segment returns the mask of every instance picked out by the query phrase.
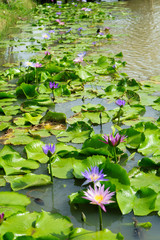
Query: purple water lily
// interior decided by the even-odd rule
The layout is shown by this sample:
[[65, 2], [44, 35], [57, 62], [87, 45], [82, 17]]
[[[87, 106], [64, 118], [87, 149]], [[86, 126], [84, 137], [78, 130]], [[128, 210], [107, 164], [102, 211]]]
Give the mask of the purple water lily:
[[84, 57], [85, 56], [87, 52], [85, 51], [83, 52], [78, 54], [77, 56], [80, 57]]
[[76, 30], [80, 31], [83, 30], [83, 29], [84, 28], [80, 27]]
[[68, 33], [72, 31], [72, 28], [70, 28], [70, 29], [65, 32]]
[[110, 145], [111, 146], [115, 147], [116, 146], [120, 144], [118, 143], [125, 142], [124, 139], [127, 137], [125, 136], [121, 136], [118, 132], [115, 136], [115, 138], [111, 133], [108, 137], [106, 134], [102, 137], [106, 140], [101, 142], [103, 142]]
[[87, 184], [91, 182], [95, 182], [94, 183], [101, 181], [107, 181], [109, 180], [104, 178], [106, 175], [102, 173], [103, 171], [104, 170], [99, 171], [99, 169], [96, 165], [95, 167], [91, 167], [91, 171], [89, 168], [84, 172], [81, 172], [82, 176], [83, 176], [87, 179], [82, 185], [82, 186]]
[[3, 221], [4, 219], [4, 213], [0, 214], [0, 225]]
[[103, 32], [99, 32], [99, 35], [103, 36], [105, 34]]
[[58, 82], [57, 84], [54, 82], [49, 82], [49, 86], [52, 90], [53, 89], [60, 87], [58, 85]]
[[55, 31], [53, 30], [49, 30], [49, 33], [55, 33]]
[[125, 105], [125, 100], [118, 99], [116, 102], [117, 105], [120, 106], [120, 107]]
[[36, 63], [35, 64], [34, 62], [33, 67], [38, 68], [42, 67], [42, 64], [38, 62]]
[[109, 188], [108, 187], [105, 191], [104, 189], [104, 185], [97, 187], [95, 185], [95, 189], [93, 189], [90, 185], [89, 188], [87, 191], [84, 191], [85, 197], [82, 198], [84, 198], [90, 201], [91, 201], [90, 204], [99, 205], [102, 209], [102, 210], [106, 212], [106, 209], [104, 205], [109, 204], [115, 202], [111, 200], [110, 200], [115, 193], [116, 192], [109, 192]]
[[61, 5], [62, 3], [62, 1], [57, 1], [57, 5]]
[[42, 147], [44, 153], [49, 157], [50, 157], [54, 154], [55, 150], [55, 144], [51, 145], [52, 144], [48, 145], [46, 143], [46, 145]]

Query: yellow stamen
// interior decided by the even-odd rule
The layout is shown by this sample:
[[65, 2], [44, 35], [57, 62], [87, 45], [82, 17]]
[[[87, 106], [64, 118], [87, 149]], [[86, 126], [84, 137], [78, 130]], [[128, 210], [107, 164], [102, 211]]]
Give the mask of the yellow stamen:
[[99, 176], [96, 174], [91, 174], [90, 177], [92, 181], [96, 181], [97, 180]]
[[104, 197], [102, 196], [104, 195], [95, 195], [94, 199], [99, 203], [101, 203]]

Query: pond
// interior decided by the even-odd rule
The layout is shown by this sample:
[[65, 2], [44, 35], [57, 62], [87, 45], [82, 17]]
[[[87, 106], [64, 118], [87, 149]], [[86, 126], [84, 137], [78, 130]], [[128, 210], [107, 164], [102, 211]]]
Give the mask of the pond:
[[[159, 14], [160, 8], [160, 2], [157, 0], [131, 0], [122, 2], [106, 1], [96, 5], [107, 12], [107, 18], [103, 21], [103, 12], [101, 19], [97, 22], [97, 18], [89, 19], [89, 24], [86, 18], [81, 17], [82, 24], [72, 19], [74, 18], [69, 19], [69, 13], [62, 19], [68, 23], [65, 29], [53, 25], [53, 18], [49, 24], [44, 16], [50, 8], [40, 9], [36, 12], [43, 15], [40, 20], [38, 15], [34, 17], [32, 22], [19, 21], [7, 38], [0, 42], [0, 60], [1, 70], [5, 71], [11, 66], [16, 66], [21, 69], [21, 63], [28, 61], [32, 58], [40, 62], [44, 54], [44, 49], [52, 52], [53, 56], [63, 57], [66, 53], [71, 58], [76, 57], [77, 53], [87, 51], [87, 60], [83, 67], [87, 66], [87, 74], [90, 69], [89, 64], [93, 62], [93, 58], [97, 61], [100, 56], [113, 56], [118, 53], [123, 52], [123, 61], [126, 61], [126, 66], [122, 69], [122, 62], [116, 62], [120, 67], [120, 73], [125, 72], [129, 77], [145, 83], [146, 85], [150, 83], [157, 84], [157, 92], [155, 85], [154, 100], [159, 96], [159, 81], [160, 77], [152, 77], [160, 75], [160, 70], [159, 66], [160, 58], [160, 49], [159, 45], [160, 33], [160, 18]], [[94, 231], [99, 231], [98, 213], [95, 206], [85, 204], [69, 204], [69, 195], [82, 189], [83, 180], [76, 179], [62, 179], [54, 177], [53, 184], [45, 186], [28, 188], [17, 192], [25, 194], [31, 198], [31, 204], [27, 206], [27, 210], [31, 212], [36, 211], [40, 212], [42, 210], [53, 213], [57, 212], [70, 218], [74, 227], [83, 228]], [[148, 231], [142, 228], [133, 225], [134, 217], [133, 211], [123, 216], [119, 209], [109, 208], [106, 213], [103, 213], [103, 225], [114, 233], [120, 232], [125, 239], [136, 240], [134, 239], [159, 240], [159, 227], [160, 219], [157, 213], [152, 212], [147, 216], [136, 216], [136, 221], [141, 222], [152, 222], [152, 227]], [[72, 107], [84, 104], [102, 104], [107, 110], [112, 110], [117, 107], [112, 98], [110, 101], [104, 97], [81, 97], [68, 102], [61, 102], [59, 98], [54, 106], [49, 106], [48, 109], [52, 111], [65, 113], [68, 119], [73, 115]], [[64, 31], [70, 30], [71, 25], [74, 30], [82, 25], [84, 31], [85, 40], [83, 40], [81, 33], [78, 41], [74, 35], [66, 40], [62, 37], [52, 36], [48, 44], [46, 39], [41, 40], [43, 33], [52, 29], [55, 30], [57, 35]], [[134, 157], [126, 163], [122, 161], [121, 164], [127, 172], [137, 166], [138, 161], [145, 156], [136, 150]], [[101, 125], [96, 125], [92, 126], [94, 130], [95, 134], [110, 134], [112, 131], [113, 122], [109, 121]], [[146, 107], [146, 112], [142, 116], [155, 121], [159, 118], [159, 107], [153, 108], [149, 103]], [[111, 40], [103, 39], [103, 36], [97, 37], [96, 33], [97, 29], [103, 30], [105, 26], [110, 28]], [[101, 95], [101, 82], [94, 84], [90, 81], [85, 85], [85, 89], [90, 88], [93, 92], [99, 90], [98, 94]], [[41, 136], [41, 141], [48, 144], [58, 142], [55, 135], [51, 135], [47, 137]], [[38, 169], [33, 171], [36, 174], [48, 174], [47, 163], [43, 163]], [[25, 158], [24, 146], [18, 145], [11, 146]], [[133, 125], [124, 121], [120, 127], [124, 130]], [[8, 182], [5, 187], [1, 187], [1, 191], [12, 191]], [[83, 142], [78, 144], [74, 143], [67, 143], [79, 149], [82, 148]], [[97, 46], [89, 48], [87, 44], [95, 39]], [[18, 77], [14, 76], [9, 82], [11, 85], [16, 83]], [[85, 214], [87, 221], [83, 222], [81, 218], [82, 211]], [[124, 149], [129, 156], [135, 149], [127, 149]], [[100, 75], [99, 80], [103, 78], [108, 79], [105, 75]], [[21, 104], [24, 99], [19, 99], [16, 104]], [[105, 87], [116, 83], [108, 82]], [[78, 50], [77, 46], [82, 40], [82, 44]], [[93, 36], [95, 30], [95, 35], [91, 41], [89, 36]], [[70, 50], [67, 44], [71, 41]], [[35, 199], [43, 200], [38, 203]], [[157, 163], [160, 155], [157, 154]], [[14, 116], [19, 117], [19, 113]], [[5, 146], [2, 144], [1, 149]], [[92, 8], [92, 4], [88, 6]], [[42, 92], [46, 90], [40, 89]], [[66, 11], [65, 6], [63, 11]], [[46, 15], [49, 19], [49, 14]], [[147, 156], [153, 156], [148, 154]]]

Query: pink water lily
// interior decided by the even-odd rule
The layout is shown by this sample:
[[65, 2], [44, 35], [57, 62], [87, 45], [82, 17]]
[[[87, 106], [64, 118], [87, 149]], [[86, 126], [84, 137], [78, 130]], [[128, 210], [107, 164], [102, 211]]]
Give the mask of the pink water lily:
[[109, 192], [109, 188], [108, 187], [105, 191], [104, 189], [104, 185], [97, 187], [95, 186], [94, 190], [90, 185], [89, 188], [87, 191], [84, 191], [85, 197], [82, 198], [84, 198], [90, 201], [91, 201], [90, 204], [99, 205], [102, 209], [102, 210], [106, 212], [106, 209], [104, 205], [109, 204], [115, 202], [111, 200], [110, 201], [111, 197], [116, 193], [114, 192]]
[[75, 63], [79, 63], [83, 62], [83, 57], [78, 57], [73, 60], [74, 62]]
[[110, 145], [114, 147], [118, 145], [120, 144], [118, 143], [125, 142], [124, 139], [127, 137], [125, 136], [121, 136], [118, 132], [115, 136], [115, 138], [111, 133], [108, 137], [106, 134], [102, 137], [106, 140], [101, 142], [103, 142]]
[[0, 224], [3, 222], [4, 218], [4, 213], [1, 213], [0, 216]]

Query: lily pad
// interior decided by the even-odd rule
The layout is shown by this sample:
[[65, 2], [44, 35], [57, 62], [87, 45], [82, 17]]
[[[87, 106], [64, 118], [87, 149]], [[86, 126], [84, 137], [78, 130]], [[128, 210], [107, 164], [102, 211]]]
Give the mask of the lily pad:
[[61, 142], [68, 142], [79, 143], [83, 143], [86, 139], [90, 137], [93, 130], [87, 123], [83, 122], [79, 121], [81, 122], [77, 122], [69, 126], [66, 132], [62, 131], [57, 134], [57, 140]]
[[6, 181], [10, 183], [13, 190], [14, 191], [18, 191], [22, 189], [28, 188], [29, 187], [38, 186], [42, 186], [47, 185], [51, 183], [50, 178], [49, 176], [41, 174], [39, 175], [34, 174], [30, 173], [23, 176], [9, 176], [5, 177]]

